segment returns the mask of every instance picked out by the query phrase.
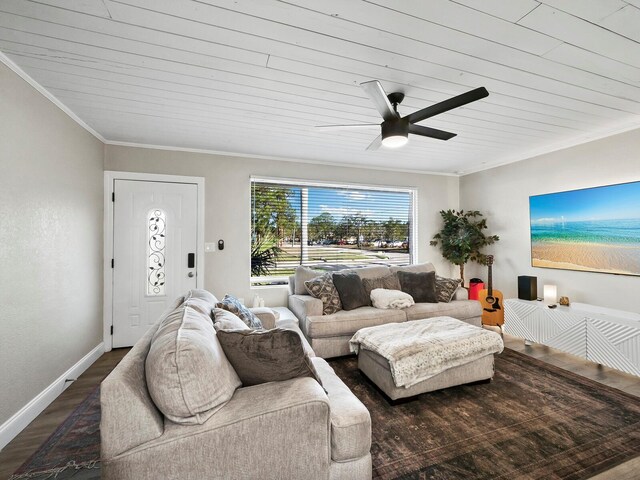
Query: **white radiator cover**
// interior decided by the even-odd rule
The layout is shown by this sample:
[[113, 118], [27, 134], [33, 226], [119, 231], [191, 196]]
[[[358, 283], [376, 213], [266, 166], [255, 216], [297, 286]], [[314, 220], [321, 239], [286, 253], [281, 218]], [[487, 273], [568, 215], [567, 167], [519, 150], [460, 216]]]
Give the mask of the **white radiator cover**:
[[516, 299], [506, 299], [505, 304], [505, 317], [504, 332], [537, 343], [543, 344], [612, 368], [640, 377], [640, 315], [635, 313], [620, 311], [576, 302], [570, 306], [559, 306], [553, 310], [541, 302]]

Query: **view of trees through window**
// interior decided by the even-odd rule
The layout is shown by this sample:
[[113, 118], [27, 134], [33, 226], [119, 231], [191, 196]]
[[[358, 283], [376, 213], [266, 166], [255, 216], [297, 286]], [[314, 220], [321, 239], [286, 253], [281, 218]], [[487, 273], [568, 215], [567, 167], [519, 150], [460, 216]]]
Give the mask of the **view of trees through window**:
[[370, 264], [411, 264], [410, 248], [413, 201], [411, 191], [296, 185], [256, 180], [252, 180], [252, 283], [280, 283], [301, 264], [329, 270], [333, 270], [348, 266], [360, 266]]

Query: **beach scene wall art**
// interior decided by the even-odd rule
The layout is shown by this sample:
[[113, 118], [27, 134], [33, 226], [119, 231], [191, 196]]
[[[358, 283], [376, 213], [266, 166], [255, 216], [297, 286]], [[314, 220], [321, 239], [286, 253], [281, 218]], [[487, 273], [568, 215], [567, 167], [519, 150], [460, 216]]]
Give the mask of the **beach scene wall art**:
[[537, 267], [596, 272], [640, 276], [640, 181], [635, 182], [539, 195], [530, 197], [531, 252], [532, 266]]

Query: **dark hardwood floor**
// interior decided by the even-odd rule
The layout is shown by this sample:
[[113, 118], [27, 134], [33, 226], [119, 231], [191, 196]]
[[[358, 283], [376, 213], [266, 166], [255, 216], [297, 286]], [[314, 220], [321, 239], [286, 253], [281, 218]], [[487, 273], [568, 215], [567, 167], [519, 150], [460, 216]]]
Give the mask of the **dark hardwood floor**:
[[75, 381], [24, 430], [0, 452], [0, 479], [6, 479], [12, 475], [14, 471], [26, 461], [35, 451], [89, 394], [118, 363], [130, 349], [126, 348], [113, 350], [104, 354]]
[[[0, 479], [8, 478], [49, 436], [55, 429], [92, 390], [117, 364], [130, 349], [117, 349], [103, 355], [21, 433], [0, 452]], [[523, 340], [505, 335], [505, 346], [560, 367], [640, 397], [640, 378], [617, 371], [541, 345], [525, 346]], [[638, 480], [640, 471], [640, 457], [597, 476], [592, 480]]]

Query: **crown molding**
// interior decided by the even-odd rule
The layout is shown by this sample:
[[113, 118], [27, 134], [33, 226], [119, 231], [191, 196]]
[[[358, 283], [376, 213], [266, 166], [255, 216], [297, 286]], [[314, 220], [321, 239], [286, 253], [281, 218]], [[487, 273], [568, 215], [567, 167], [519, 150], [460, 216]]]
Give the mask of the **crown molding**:
[[556, 152], [606, 138], [638, 129], [640, 129], [640, 125], [635, 121], [631, 123], [623, 123], [602, 131], [573, 138], [569, 140], [529, 151], [525, 153], [503, 160], [491, 165], [474, 168], [461, 172], [458, 176], [465, 176], [496, 168]]
[[141, 143], [113, 141], [107, 140], [103, 142], [108, 145], [139, 148], [185, 152], [191, 153], [208, 154], [214, 155], [278, 161], [321, 165], [348, 168], [375, 170], [394, 172], [440, 176], [459, 177], [459, 174], [442, 172], [436, 172], [413, 169], [401, 169], [385, 167], [371, 166], [352, 164], [341, 162], [331, 162], [319, 160], [303, 159], [262, 155], [194, 148], [147, 144]]
[[81, 119], [72, 111], [58, 99], [35, 80], [23, 70], [14, 62], [2, 52], [0, 52], [0, 61], [18, 75], [36, 90], [55, 105], [74, 121], [92, 135], [105, 144], [106, 142], [105, 138]]

